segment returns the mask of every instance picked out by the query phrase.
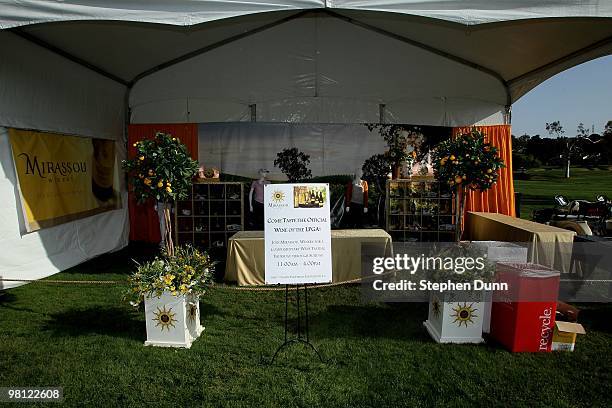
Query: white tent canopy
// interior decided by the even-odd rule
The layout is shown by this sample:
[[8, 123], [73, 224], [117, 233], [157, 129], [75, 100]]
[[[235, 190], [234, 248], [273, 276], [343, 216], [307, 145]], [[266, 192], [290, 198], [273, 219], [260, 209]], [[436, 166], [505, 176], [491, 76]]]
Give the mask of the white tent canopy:
[[577, 64], [612, 53], [612, 2], [601, 0], [501, 0], [307, 0], [282, 2], [187, 0], [20, 0], [0, 0], [0, 243], [0, 277], [40, 277], [74, 265], [93, 256], [124, 246], [127, 241], [127, 212], [126, 208], [24, 235], [15, 176], [5, 128], [13, 127], [112, 139], [124, 146], [126, 124], [160, 122], [239, 122], [358, 123], [378, 121], [449, 126], [508, 122], [511, 104], [547, 78]]
[[57, 52], [105, 75], [128, 89], [132, 123], [243, 121], [255, 118], [259, 121], [352, 123], [380, 120], [380, 105], [384, 105], [385, 121], [440, 125], [468, 125], [474, 123], [500, 123], [512, 103], [542, 81], [567, 68], [612, 52], [612, 2], [563, 0], [541, 2], [522, 0], [507, 1], [461, 0], [431, 1], [404, 0], [380, 1], [286, 1], [282, 3], [166, 0], [153, 2], [135, 1], [0, 1], [0, 28], [12, 28], [12, 34]]
[[253, 0], [231, 1], [199, 0], [159, 0], [155, 1], [139, 0], [19, 0], [2, 0], [2, 15], [0, 15], [0, 28], [9, 28], [30, 24], [60, 21], [89, 20], [118, 20], [188, 26], [225, 18], [274, 11], [325, 8], [392, 12], [431, 18], [470, 25], [525, 19], [565, 17], [610, 17], [612, 6], [609, 1], [600, 0], [417, 0], [297, 0], [272, 3]]

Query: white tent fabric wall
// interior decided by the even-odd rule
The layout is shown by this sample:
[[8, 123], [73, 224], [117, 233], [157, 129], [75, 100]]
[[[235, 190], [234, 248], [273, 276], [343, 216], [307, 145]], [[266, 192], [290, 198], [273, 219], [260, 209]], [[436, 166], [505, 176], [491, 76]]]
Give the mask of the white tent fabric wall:
[[500, 81], [487, 74], [410, 45], [326, 15], [309, 15], [231, 43], [148, 76], [137, 82], [130, 95], [131, 123], [251, 121], [249, 105], [256, 105], [257, 121], [267, 122], [318, 123], [352, 123], [379, 122], [379, 104], [386, 104], [386, 121], [397, 123], [416, 123], [426, 125], [457, 126], [470, 125], [491, 117], [490, 122], [503, 123], [502, 111], [507, 101], [506, 91]]
[[[48, 276], [76, 265], [95, 256], [124, 247], [128, 241], [128, 227], [127, 195], [120, 176], [119, 180], [124, 208], [22, 235], [25, 230], [10, 144], [6, 127], [25, 128], [116, 140], [118, 159], [125, 158], [125, 144], [122, 137], [125, 88], [95, 73], [28, 42], [8, 32], [0, 32], [0, 140], [0, 279], [36, 279]], [[0, 282], [0, 289], [19, 286], [20, 282]]]
[[124, 123], [124, 103], [125, 87], [43, 48], [25, 40], [10, 32], [0, 30], [0, 125], [25, 129], [34, 129], [101, 138], [116, 139], [122, 135]]
[[213, 166], [223, 169], [224, 173], [246, 177], [258, 178], [258, 168], [267, 168], [270, 172], [269, 178], [273, 180], [286, 180], [285, 176], [273, 164], [276, 154], [284, 148], [296, 147], [310, 156], [310, 168], [314, 176], [353, 174], [371, 154], [384, 153], [385, 145], [377, 131], [370, 132], [365, 125], [323, 124], [243, 123], [214, 123], [212, 124], [200, 124], [198, 128], [199, 141], [198, 145], [200, 162], [207, 166]]

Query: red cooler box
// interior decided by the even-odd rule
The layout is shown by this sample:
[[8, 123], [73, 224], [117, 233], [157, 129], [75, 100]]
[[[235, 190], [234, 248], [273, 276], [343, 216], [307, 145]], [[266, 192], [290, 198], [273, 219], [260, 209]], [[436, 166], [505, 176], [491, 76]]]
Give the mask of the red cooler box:
[[496, 281], [508, 283], [508, 291], [494, 291], [491, 318], [490, 336], [513, 352], [547, 352], [551, 351], [560, 276], [559, 272], [545, 266], [531, 263], [499, 263], [496, 268]]

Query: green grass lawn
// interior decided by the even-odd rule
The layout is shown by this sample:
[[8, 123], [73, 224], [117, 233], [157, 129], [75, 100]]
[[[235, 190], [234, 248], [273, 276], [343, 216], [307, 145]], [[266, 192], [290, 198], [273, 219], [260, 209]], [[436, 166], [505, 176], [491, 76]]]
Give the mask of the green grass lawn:
[[521, 218], [530, 219], [533, 209], [550, 207], [554, 206], [554, 196], [560, 194], [564, 195], [571, 199], [581, 199], [594, 200], [599, 193], [612, 197], [612, 169], [599, 168], [595, 169], [579, 168], [572, 168], [570, 180], [564, 177], [564, 171], [559, 168], [539, 168], [529, 170], [528, 174], [532, 177], [528, 180], [514, 180], [515, 191], [523, 194], [521, 210]]
[[[426, 304], [362, 304], [359, 287], [352, 286], [310, 290], [311, 338], [329, 363], [321, 364], [309, 350], [297, 345], [281, 354], [273, 367], [261, 362], [271, 357], [283, 336], [284, 293], [238, 291], [219, 285], [201, 301], [203, 325], [207, 328], [190, 350], [144, 347], [145, 333], [144, 315], [120, 301], [122, 286], [76, 286], [32, 284], [6, 291], [0, 302], [0, 386], [63, 386], [67, 406], [146, 406], [152, 407], [205, 406], [239, 407], [243, 406], [310, 407], [486, 406], [569, 407], [609, 406], [612, 393], [612, 307], [608, 305], [584, 305], [580, 316], [588, 335], [580, 336], [575, 353], [512, 354], [494, 345], [438, 345], [430, 339], [422, 325], [427, 313]], [[125, 252], [105, 256], [54, 276], [49, 279], [125, 279], [131, 265]]]

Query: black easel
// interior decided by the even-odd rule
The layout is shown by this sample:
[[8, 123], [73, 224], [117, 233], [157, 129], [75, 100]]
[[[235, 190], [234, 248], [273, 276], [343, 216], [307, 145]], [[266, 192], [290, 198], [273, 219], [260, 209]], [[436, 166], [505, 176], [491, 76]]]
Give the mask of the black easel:
[[272, 365], [280, 351], [285, 347], [295, 343], [302, 343], [308, 345], [317, 355], [320, 361], [324, 363], [324, 361], [321, 355], [314, 345], [309, 341], [309, 326], [308, 303], [307, 284], [303, 284], [304, 295], [305, 317], [305, 324], [304, 328], [305, 332], [305, 337], [303, 336], [301, 324], [300, 285], [295, 285], [297, 300], [296, 298], [297, 310], [297, 337], [288, 340], [288, 315], [289, 293], [289, 285], [285, 285], [285, 305], [284, 338], [284, 343], [278, 347], [270, 363]]

